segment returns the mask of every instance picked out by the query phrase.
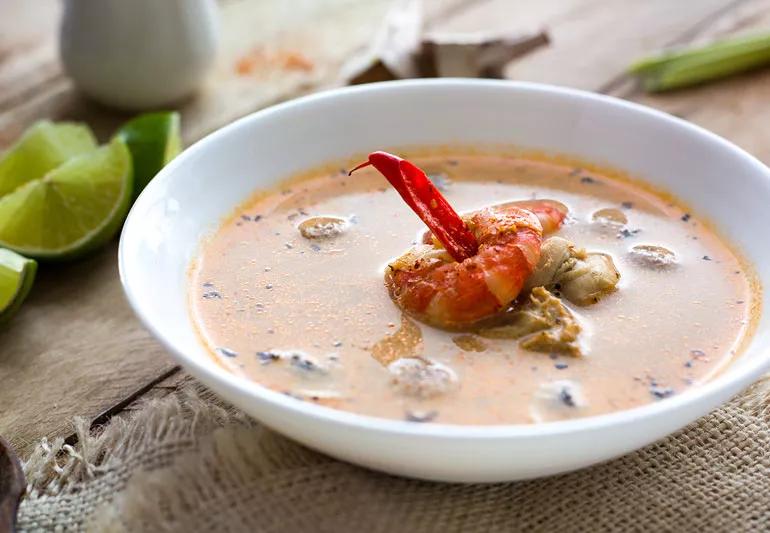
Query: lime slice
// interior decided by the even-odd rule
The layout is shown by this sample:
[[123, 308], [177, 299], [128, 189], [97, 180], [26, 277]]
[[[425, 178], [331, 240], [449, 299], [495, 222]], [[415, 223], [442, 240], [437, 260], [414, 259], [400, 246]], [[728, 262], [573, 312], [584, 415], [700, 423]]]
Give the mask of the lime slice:
[[37, 263], [33, 260], [21, 256], [11, 251], [0, 248], [0, 324], [10, 320], [21, 305], [32, 287], [37, 267]]
[[138, 195], [154, 176], [172, 159], [180, 152], [181, 148], [179, 113], [173, 112], [155, 112], [141, 115], [131, 120], [118, 130], [116, 135], [126, 141], [132, 156], [134, 172], [134, 199]]
[[131, 158], [128, 148], [122, 139], [116, 138], [111, 143], [75, 157], [38, 179], [28, 182], [7, 195], [0, 197], [0, 245], [31, 257], [46, 259], [64, 259], [87, 252], [109, 240], [119, 228], [130, 205], [133, 185]]
[[93, 135], [88, 126], [71, 123], [61, 123], [57, 124], [47, 121], [41, 121], [29, 128], [19, 140], [6, 152], [0, 158], [0, 198], [27, 182], [38, 179], [74, 156], [94, 149], [97, 145]]

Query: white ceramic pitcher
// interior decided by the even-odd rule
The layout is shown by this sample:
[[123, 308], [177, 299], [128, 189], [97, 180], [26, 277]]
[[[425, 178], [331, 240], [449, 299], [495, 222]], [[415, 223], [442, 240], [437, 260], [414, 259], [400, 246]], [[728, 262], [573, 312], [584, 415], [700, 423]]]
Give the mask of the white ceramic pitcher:
[[206, 72], [213, 62], [218, 44], [218, 29], [215, 0], [65, 0], [60, 35], [60, 53], [65, 69], [82, 91], [94, 99], [107, 105], [124, 109], [139, 110], [171, 105], [191, 94], [200, 84]]

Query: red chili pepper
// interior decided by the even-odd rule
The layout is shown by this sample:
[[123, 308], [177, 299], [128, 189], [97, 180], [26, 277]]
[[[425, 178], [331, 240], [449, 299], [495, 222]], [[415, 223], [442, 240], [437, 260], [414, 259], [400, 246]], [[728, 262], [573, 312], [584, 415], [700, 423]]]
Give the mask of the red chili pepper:
[[477, 240], [465, 223], [421, 169], [408, 161], [386, 152], [379, 151], [369, 154], [368, 160], [352, 169], [349, 174], [361, 168], [372, 165], [387, 179], [411, 208], [423, 221], [455, 260], [459, 262], [476, 254], [478, 249]]

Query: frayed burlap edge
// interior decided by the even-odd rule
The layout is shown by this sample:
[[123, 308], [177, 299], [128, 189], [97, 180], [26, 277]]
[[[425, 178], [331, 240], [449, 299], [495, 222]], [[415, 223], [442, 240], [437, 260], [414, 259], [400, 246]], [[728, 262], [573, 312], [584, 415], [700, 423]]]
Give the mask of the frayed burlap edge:
[[[755, 479], [770, 472], [770, 462], [760, 452], [770, 440], [770, 379], [765, 378], [726, 406], [669, 439], [608, 464], [546, 480], [496, 485], [447, 485], [406, 480], [369, 472], [325, 457], [265, 430], [236, 410], [229, 408], [200, 386], [189, 386], [163, 399], [153, 400], [127, 418], [118, 418], [96, 431], [89, 431], [87, 421], [77, 420], [78, 445], [42, 441], [24, 463], [29, 493], [20, 507], [19, 530], [166, 531], [348, 531], [356, 531], [368, 523], [368, 532], [397, 530], [401, 525], [411, 531], [466, 530], [579, 530], [580, 518], [554, 522], [534, 504], [548, 497], [564, 500], [564, 493], [597, 491], [598, 501], [610, 503], [601, 493], [605, 484], [602, 476], [624, 481], [620, 488], [637, 498], [650, 496], [635, 489], [647, 482], [654, 488], [669, 481], [663, 468], [671, 461], [668, 471], [678, 471], [689, 448], [693, 456], [720, 457], [726, 453], [711, 449], [723, 442], [732, 451], [758, 433], [756, 449], [742, 449], [735, 459], [757, 454], [759, 464], [723, 465], [729, 475], [742, 477], [726, 485], [725, 491]], [[691, 489], [692, 494], [715, 492], [713, 479], [700, 476], [696, 469], [714, 462], [696, 460], [680, 472], [693, 484], [702, 478], [707, 487]], [[624, 530], [624, 513], [584, 521], [593, 525], [603, 523]], [[679, 515], [669, 504], [661, 505], [664, 528], [675, 525]], [[718, 530], [719, 518], [706, 516], [706, 525]], [[703, 515], [699, 502], [694, 501], [692, 517]], [[633, 471], [648, 470], [654, 465], [654, 473], [631, 475]], [[672, 487], [688, 481], [671, 479]], [[520, 507], [505, 507], [518, 500]], [[724, 437], [715, 431], [730, 432]]]

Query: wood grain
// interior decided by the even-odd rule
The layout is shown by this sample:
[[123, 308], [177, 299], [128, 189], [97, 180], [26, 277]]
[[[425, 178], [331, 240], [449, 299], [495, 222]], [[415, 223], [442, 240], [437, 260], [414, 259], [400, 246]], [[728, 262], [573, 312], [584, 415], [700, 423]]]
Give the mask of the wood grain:
[[[66, 436], [72, 431], [72, 416], [95, 417], [175, 366], [173, 362], [137, 321], [125, 301], [119, 283], [116, 262], [117, 246], [114, 242], [94, 255], [72, 264], [42, 265], [37, 283], [19, 315], [0, 332], [0, 431], [22, 455], [40, 437]], [[223, 47], [219, 62], [207, 86], [196, 98], [182, 105], [184, 139], [189, 142], [248, 112], [323, 85], [333, 83], [340, 64], [363, 46], [389, 5], [386, 1], [337, 0], [321, 3], [313, 1], [291, 2], [293, 9], [281, 2], [251, 2], [231, 0], [222, 7]], [[127, 117], [93, 104], [78, 94], [62, 73], [56, 61], [52, 39], [59, 2], [30, 3], [23, 0], [13, 0], [11, 8], [4, 0], [1, 15], [25, 9], [38, 10], [49, 33], [19, 31], [0, 40], [5, 54], [0, 65], [0, 141], [6, 145], [35, 120], [42, 118], [69, 118], [88, 122], [103, 140]], [[258, 50], [271, 57], [301, 49], [313, 66], [309, 71], [288, 69], [279, 61], [268, 61], [249, 76], [239, 75], [234, 66], [238, 58]], [[31, 76], [28, 71], [55, 73], [51, 76]], [[18, 14], [20, 19], [34, 18]]]
[[40, 270], [37, 282], [28, 300], [15, 320], [0, 332], [0, 375], [3, 385], [0, 389], [0, 430], [18, 450], [22, 450], [41, 435], [60, 435], [70, 432], [71, 415], [79, 412], [86, 416], [93, 414], [125, 391], [139, 388], [149, 375], [167, 371], [175, 365], [159, 346], [139, 325], [125, 302], [117, 277], [115, 258], [117, 247], [114, 242], [93, 256], [74, 263], [59, 265], [44, 265]]
[[608, 2], [596, 0], [577, 7], [565, 16], [556, 20], [551, 29], [552, 46], [540, 50], [512, 64], [505, 74], [512, 79], [524, 79], [592, 90], [600, 90], [626, 68], [635, 59], [668, 44], [687, 32], [701, 21], [732, 6], [735, 2], [724, 0], [701, 0], [694, 2], [673, 2], [669, 0], [654, 0], [619, 2]]
[[[73, 416], [98, 419], [111, 414], [176, 366], [136, 320], [123, 297], [116, 266], [116, 242], [96, 254], [73, 264], [41, 266], [37, 283], [19, 315], [0, 332], [0, 431], [22, 455], [40, 438], [71, 435]], [[249, 112], [308, 91], [338, 83], [339, 66], [363, 49], [391, 4], [388, 0], [326, 0], [293, 0], [289, 2], [230, 0], [222, 4], [221, 17], [223, 41], [218, 63], [206, 85], [195, 98], [181, 104], [184, 140], [189, 144], [209, 132]], [[0, 148], [8, 145], [35, 120], [45, 118], [86, 121], [102, 140], [108, 137], [127, 116], [96, 105], [78, 93], [63, 73], [56, 57], [54, 37], [61, 4], [58, 0], [1, 0], [0, 19], [17, 21], [10, 31], [0, 28]], [[428, 22], [459, 12], [478, 1], [435, 0], [426, 11]], [[254, 70], [246, 74], [236, 71], [239, 59], [252, 56], [260, 58]], [[288, 54], [301, 54], [310, 69], [289, 68], [283, 58]]]
[[467, 11], [462, 16], [446, 25], [446, 30], [457, 31], [485, 29], [489, 31], [500, 31], [513, 24], [524, 29], [534, 30], [546, 25], [551, 41], [550, 46], [541, 48], [511, 63], [505, 71], [506, 78], [541, 82], [597, 91], [624, 70], [633, 59], [675, 41], [703, 20], [728, 11], [743, 0], [625, 0], [621, 1], [593, 0], [546, 0], [514, 3], [507, 0], [490, 0]]
[[[678, 12], [679, 26], [656, 27], [624, 36], [624, 45], [618, 49], [615, 61], [598, 65], [592, 70], [594, 78], [586, 77], [584, 86], [600, 91], [618, 88], [612, 94], [639, 99], [646, 98], [624, 74], [624, 67], [639, 55], [653, 52], [669, 45], [693, 44], [710, 40], [717, 36], [743, 31], [755, 31], [763, 26], [762, 13], [767, 13], [770, 0], [754, 1], [740, 1], [698, 3], [683, 16]], [[583, 0], [545, 1], [528, 7], [523, 17], [505, 1], [482, 0], [449, 18], [432, 25], [432, 30], [440, 32], [471, 31], [529, 31], [547, 24], [553, 34], [561, 24], [572, 25], [569, 31], [588, 36], [593, 32], [600, 32], [608, 17], [600, 18], [580, 16]], [[544, 49], [537, 55], [527, 56], [520, 62], [513, 62], [511, 69], [524, 62], [532, 80], [557, 83], [576, 75], [575, 63], [570, 60], [564, 70], [552, 71], [550, 54], [560, 55], [566, 44], [560, 41], [556, 50]], [[168, 380], [161, 386], [150, 391], [148, 397], [162, 396], [173, 390], [176, 384], [189, 382], [189, 377], [182, 373]], [[651, 2], [642, 17], [647, 23], [666, 13], [669, 6], [668, 2]], [[646, 102], [654, 106], [662, 107], [667, 100]], [[623, 10], [619, 8], [610, 14], [619, 17]], [[572, 49], [572, 56], [579, 54], [579, 47]], [[724, 133], [735, 138], [739, 131]], [[613, 70], [613, 64], [622, 64], [623, 68]], [[583, 25], [579, 31], [576, 25]]]
[[[530, 30], [548, 26], [553, 40], [552, 46], [513, 63], [506, 71], [511, 77], [594, 89], [609, 88], [614, 93], [680, 114], [716, 131], [770, 160], [770, 151], [765, 106], [770, 74], [760, 73], [690, 91], [660, 96], [643, 95], [621, 73], [632, 59], [671, 43], [703, 40], [722, 34], [767, 27], [770, 0], [549, 0], [514, 4], [507, 0], [478, 0], [468, 3], [444, 0], [427, 4], [434, 31]], [[65, 436], [71, 432], [70, 418], [75, 414], [93, 418], [118, 404], [173, 367], [171, 360], [138, 324], [125, 303], [118, 283], [114, 244], [79, 263], [43, 268], [28, 304], [7, 330], [0, 332], [0, 430], [23, 455], [39, 437]], [[386, 10], [388, 2], [347, 0], [322, 3], [306, 0], [288, 3], [230, 0], [221, 7], [225, 39], [220, 62], [202, 93], [182, 106], [185, 139], [188, 143], [238, 116], [278, 100], [335, 83], [339, 66], [364, 45]], [[39, 14], [40, 26], [21, 22], [13, 32], [0, 34], [0, 145], [6, 144], [33, 121], [42, 117], [87, 119], [103, 138], [125, 117], [91, 104], [74, 90], [56, 62], [52, 38], [59, 2], [52, 0], [3, 0], [0, 4], [0, 22], [11, 12], [21, 21], [35, 19], [27, 11], [48, 10]], [[269, 62], [245, 77], [235, 72], [237, 59], [256, 52], [274, 57], [285, 51], [300, 51], [314, 65], [311, 71], [288, 70]], [[141, 397], [157, 397], [190, 378], [178, 372]]]
[[[613, 94], [655, 107], [698, 124], [732, 141], [757, 157], [765, 163], [770, 165], [770, 107], [767, 102], [770, 91], [770, 68], [761, 70], [699, 87], [667, 93], [652, 95], [645, 94], [632, 83], [626, 83], [616, 89]], [[704, 27], [692, 36], [691, 42], [700, 43], [729, 35], [736, 35], [770, 31], [770, 0], [752, 0], [743, 2], [735, 9]]]

